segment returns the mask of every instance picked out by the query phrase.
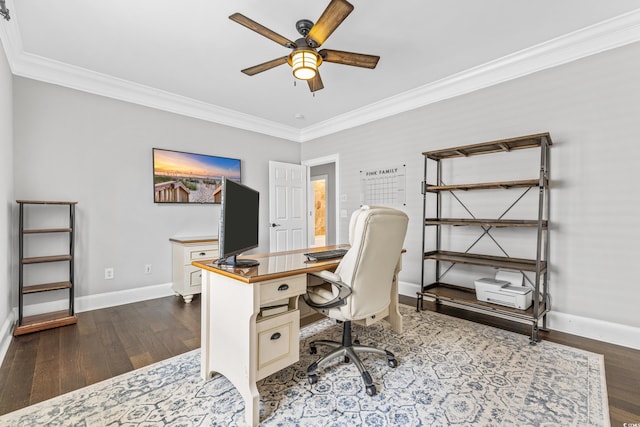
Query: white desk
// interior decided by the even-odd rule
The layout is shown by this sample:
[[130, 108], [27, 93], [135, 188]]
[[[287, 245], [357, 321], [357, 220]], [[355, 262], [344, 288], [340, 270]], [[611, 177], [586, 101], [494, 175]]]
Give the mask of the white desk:
[[[193, 262], [193, 265], [202, 269], [201, 336], [201, 376], [207, 380], [217, 373], [224, 375], [238, 390], [245, 402], [245, 417], [249, 425], [256, 426], [259, 422], [259, 395], [256, 382], [298, 361], [299, 351], [300, 312], [298, 308], [298, 297], [306, 292], [307, 273], [335, 269], [340, 260], [308, 262], [303, 254], [310, 249], [248, 256], [259, 261], [260, 266], [238, 269], [225, 269], [212, 265], [213, 260]], [[369, 324], [387, 317], [395, 332], [402, 333], [402, 320], [398, 306], [397, 276], [393, 282], [391, 303], [387, 309], [363, 323]], [[285, 298], [289, 300], [289, 308], [287, 312], [264, 318], [260, 316], [260, 307]], [[314, 249], [316, 250], [336, 248], [341, 246]]]

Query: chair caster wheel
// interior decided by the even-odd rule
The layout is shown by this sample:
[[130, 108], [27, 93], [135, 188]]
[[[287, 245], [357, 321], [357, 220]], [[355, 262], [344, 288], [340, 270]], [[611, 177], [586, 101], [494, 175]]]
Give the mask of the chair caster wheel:
[[360, 341], [357, 339], [355, 339], [354, 342], [355, 345], [360, 345]]
[[317, 354], [317, 347], [313, 346], [310, 346], [309, 350], [310, 354]]
[[317, 375], [313, 374], [309, 374], [311, 375], [308, 375], [308, 380], [311, 385], [317, 383], [318, 379]]
[[347, 356], [344, 357], [344, 362], [345, 364], [350, 363], [350, 358]]
[[388, 366], [392, 368], [396, 368], [398, 366], [398, 362], [397, 359], [393, 358], [395, 359], [388, 359], [387, 364], [388, 362]]
[[371, 386], [366, 386], [366, 391], [367, 395], [371, 396], [375, 396], [377, 392], [375, 385], [369, 385]]

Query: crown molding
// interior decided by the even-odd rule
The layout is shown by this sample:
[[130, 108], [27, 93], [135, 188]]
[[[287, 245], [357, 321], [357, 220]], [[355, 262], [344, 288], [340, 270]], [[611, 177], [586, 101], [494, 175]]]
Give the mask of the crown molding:
[[218, 106], [114, 77], [90, 71], [85, 69], [27, 53], [21, 52], [12, 69], [15, 75], [58, 85], [119, 100], [190, 117], [267, 135], [299, 142], [300, 134], [298, 129], [254, 116]]
[[308, 141], [441, 101], [459, 96], [583, 58], [612, 49], [640, 41], [640, 8], [631, 12], [528, 48], [414, 89], [304, 128], [301, 132], [301, 141]]
[[444, 100], [452, 98], [590, 56], [605, 51], [640, 41], [640, 8], [633, 11], [503, 57], [434, 82], [388, 98], [302, 129], [295, 128], [236, 111], [153, 88], [24, 52], [17, 22], [18, 17], [12, 14], [12, 21], [0, 26], [0, 34], [12, 74], [186, 116], [301, 143], [315, 139]]

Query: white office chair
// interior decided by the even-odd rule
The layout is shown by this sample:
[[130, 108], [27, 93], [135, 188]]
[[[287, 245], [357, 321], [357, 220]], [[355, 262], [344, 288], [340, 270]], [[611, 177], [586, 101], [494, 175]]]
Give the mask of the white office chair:
[[334, 273], [323, 271], [313, 274], [324, 280], [323, 284], [309, 287], [304, 298], [307, 305], [333, 319], [343, 322], [343, 335], [341, 343], [323, 340], [314, 341], [310, 345], [311, 354], [317, 354], [317, 345], [324, 345], [333, 348], [331, 352], [309, 366], [306, 373], [311, 384], [317, 383], [316, 369], [327, 365], [333, 358], [344, 357], [344, 362], [353, 362], [359, 370], [364, 381], [367, 394], [372, 396], [377, 393], [371, 377], [356, 353], [371, 353], [386, 356], [389, 367], [396, 368], [398, 363], [394, 355], [388, 351], [361, 345], [358, 340], [352, 341], [351, 332], [351, 321], [364, 319], [374, 316], [390, 305], [392, 283], [399, 270], [399, 262], [409, 219], [405, 213], [391, 208], [364, 206], [353, 214], [350, 221], [349, 236], [351, 247], [345, 255]]

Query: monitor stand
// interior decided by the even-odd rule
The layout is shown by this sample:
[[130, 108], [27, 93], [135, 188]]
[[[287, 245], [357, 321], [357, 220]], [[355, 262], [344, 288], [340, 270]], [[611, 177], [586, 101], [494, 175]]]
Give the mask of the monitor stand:
[[218, 265], [221, 266], [237, 268], [245, 268], [249, 267], [258, 266], [259, 262], [253, 259], [237, 259], [236, 255], [223, 259], [218, 260]]

